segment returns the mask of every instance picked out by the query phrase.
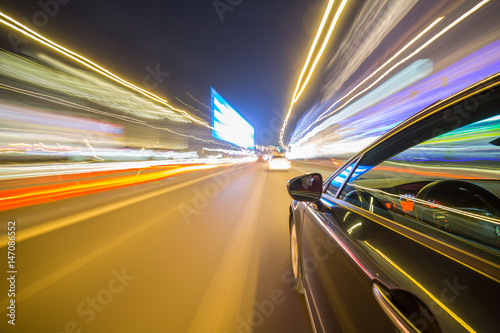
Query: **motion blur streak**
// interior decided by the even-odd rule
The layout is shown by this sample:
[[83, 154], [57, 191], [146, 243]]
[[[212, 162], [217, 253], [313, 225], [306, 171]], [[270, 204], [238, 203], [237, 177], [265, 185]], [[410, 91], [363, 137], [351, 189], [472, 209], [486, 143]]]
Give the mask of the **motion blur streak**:
[[[59, 73], [30, 62], [28, 66], [24, 58], [0, 52], [0, 72], [7, 77], [37, 87], [29, 89], [48, 89], [67, 97], [66, 99], [1, 83], [0, 88], [37, 99], [37, 107], [19, 104], [24, 99], [16, 97], [16, 103], [4, 101], [0, 102], [1, 111], [0, 118], [5, 128], [0, 135], [0, 154], [13, 155], [33, 155], [33, 150], [19, 149], [12, 147], [20, 137], [32, 139], [32, 143], [39, 143], [41, 139], [47, 141], [43, 144], [55, 146], [65, 142], [70, 144], [64, 149], [57, 148], [58, 152], [53, 149], [53, 156], [68, 156], [89, 155], [98, 160], [109, 159], [113, 154], [122, 158], [133, 157], [122, 149], [108, 152], [97, 149], [102, 147], [115, 148], [122, 146], [124, 142], [124, 125], [116, 124], [109, 121], [98, 121], [83, 116], [74, 117], [55, 113], [53, 105], [49, 110], [42, 102], [49, 102], [63, 107], [75, 109], [135, 125], [145, 126], [156, 130], [168, 132], [186, 138], [191, 138], [198, 141], [230, 147], [230, 145], [173, 130], [162, 125], [151, 124], [140, 118], [155, 119], [167, 119], [173, 123], [187, 123], [186, 118], [177, 115], [171, 111], [148, 102], [143, 99], [95, 78], [76, 71]], [[90, 102], [114, 112], [108, 112], [80, 104]], [[92, 136], [92, 144], [85, 140], [82, 135]], [[80, 103], [68, 100], [77, 98]], [[170, 141], [167, 146], [176, 147]], [[19, 122], [18, 118], [24, 118], [24, 122]], [[93, 146], [90, 150], [83, 146]], [[48, 124], [46, 118], [51, 118]]]
[[[299, 174], [297, 170], [281, 173], [267, 173], [265, 163], [247, 163], [229, 167], [188, 173], [156, 182], [148, 182], [125, 188], [11, 210], [0, 214], [17, 221], [16, 240], [20, 266], [22, 257], [23, 275], [16, 287], [16, 303], [26, 319], [15, 324], [19, 332], [63, 332], [72, 322], [83, 332], [302, 332], [311, 332], [304, 301], [292, 291], [288, 275], [290, 271], [288, 251], [281, 251], [289, 242], [287, 221], [288, 211], [274, 209], [276, 205], [285, 206], [289, 200], [284, 184], [289, 178]], [[130, 283], [119, 294], [108, 288], [111, 276], [110, 271], [126, 272], [121, 276], [131, 276]], [[7, 236], [2, 234], [0, 253], [7, 255]], [[0, 306], [7, 309], [7, 294], [0, 297]], [[48, 307], [57, 315], [48, 317], [43, 309]], [[95, 318], [80, 310], [93, 310]], [[193, 214], [186, 215], [184, 207], [188, 207]], [[7, 280], [3, 278], [0, 287], [5, 288]], [[100, 303], [105, 304], [105, 311], [100, 311]], [[99, 310], [90, 305], [94, 299]], [[113, 301], [105, 297], [113, 292]], [[119, 279], [111, 284], [120, 287]], [[304, 165], [307, 171], [314, 170]]]
[[0, 211], [12, 209], [51, 201], [64, 199], [76, 196], [99, 192], [157, 180], [194, 171], [211, 169], [219, 167], [226, 167], [230, 165], [196, 165], [192, 166], [173, 167], [172, 169], [168, 170], [143, 174], [138, 174], [131, 176], [125, 176], [100, 180], [90, 180], [68, 185], [53, 185], [39, 186], [31, 188], [25, 188], [10, 190], [0, 191]]
[[[294, 159], [325, 157], [346, 158], [369, 145], [391, 128], [423, 109], [497, 73], [500, 69], [500, 52], [499, 25], [493, 13], [499, 10], [499, 2], [477, 0], [473, 2], [462, 2], [456, 6], [453, 2], [427, 3], [419, 2], [402, 4], [386, 1], [364, 3], [362, 9], [357, 13], [349, 30], [323, 70], [323, 77], [320, 87], [307, 98], [316, 99], [298, 122], [289, 140], [287, 157]], [[419, 16], [424, 10], [427, 15]]]
[[477, 332], [472, 328], [457, 315], [453, 312], [447, 307], [435, 296], [429, 291], [425, 288], [416, 280], [412, 276], [402, 269], [397, 265], [389, 258], [379, 250], [374, 247], [366, 241], [363, 242], [377, 253], [385, 260], [389, 263], [411, 281], [426, 294], [437, 304], [459, 323], [469, 332]]
[[[159, 222], [175, 210], [176, 209], [169, 209], [169, 210], [158, 215], [154, 218], [145, 223], [141, 224], [136, 228], [129, 232], [111, 241], [105, 245], [74, 261], [62, 268], [19, 291], [17, 298], [18, 301], [21, 302], [31, 297], [40, 291], [72, 273], [72, 272], [85, 266], [85, 265], [134, 237], [135, 237], [140, 233], [153, 225]], [[9, 299], [0, 300], [0, 304], [7, 304]]]
[[35, 97], [43, 97], [51, 101], [59, 101], [68, 102], [60, 98], [40, 93], [38, 89], [59, 93], [66, 98], [74, 98], [85, 101], [90, 101], [102, 107], [106, 107], [115, 111], [121, 111], [126, 114], [142, 118], [155, 119], [167, 119], [175, 122], [190, 123], [191, 121], [182, 115], [175, 113], [172, 109], [161, 106], [144, 97], [92, 72], [67, 65], [60, 61], [41, 53], [27, 50], [26, 53], [37, 62], [24, 57], [6, 52], [0, 52], [1, 74], [12, 82], [17, 82], [36, 89], [28, 90], [6, 84], [2, 88]]
[[[48, 181], [45, 178], [50, 176], [61, 180], [67, 175], [68, 179], [77, 178], [83, 178], [87, 175], [91, 175], [107, 174], [115, 172], [135, 171], [147, 169], [156, 169], [170, 167], [178, 167], [182, 165], [198, 165], [203, 163], [208, 164], [229, 164], [254, 162], [253, 158], [247, 159], [221, 159], [216, 162], [208, 159], [194, 159], [181, 161], [173, 160], [146, 161], [89, 163], [85, 162], [77, 163], [68, 163], [32, 165], [28, 164], [26, 165], [4, 166], [0, 167], [0, 179], [4, 181], [10, 179], [25, 178], [29, 178], [30, 184], [32, 184], [38, 180]], [[36, 177], [36, 180], [31, 179]]]
[[[251, 194], [250, 199], [242, 212], [240, 220], [226, 249], [209, 286], [191, 326], [190, 333], [205, 332], [233, 332], [237, 329], [235, 320], [240, 312], [251, 312], [253, 305], [251, 301], [255, 298], [256, 280], [258, 266], [252, 256], [258, 255], [259, 246], [255, 246], [256, 230], [258, 223], [257, 215], [261, 208], [261, 201], [265, 183], [265, 176], [263, 170], [260, 170], [260, 174]], [[249, 304], [243, 302], [250, 300]], [[245, 285], [240, 283], [245, 280]]]
[[[307, 128], [299, 134], [295, 140], [297, 140], [315, 124], [332, 114], [327, 114], [332, 108], [345, 99], [358, 88], [385, 67], [403, 52], [409, 47], [413, 44], [440, 21], [444, 18], [442, 17], [437, 19], [425, 29], [421, 32], [402, 48], [397, 52], [388, 60], [382, 65], [373, 72], [357, 85], [345, 95], [337, 101], [335, 102], [323, 113]], [[339, 107], [339, 110], [335, 110], [335, 112], [341, 111]], [[359, 95], [358, 93], [354, 98]]]
[[210, 116], [204, 113], [200, 110], [196, 108], [181, 100], [180, 98], [176, 97], [174, 98], [184, 105], [194, 110], [195, 111], [196, 111], [202, 115], [202, 116], [206, 117], [210, 117]]
[[253, 151], [242, 148], [240, 150], [236, 150], [232, 149], [233, 150], [225, 149], [220, 149], [206, 148], [207, 147], [203, 148], [203, 151], [218, 152], [225, 153], [229, 155], [246, 156], [255, 156], [255, 154]]
[[[334, 1], [330, 0], [328, 4], [317, 32], [311, 47], [305, 63], [299, 77], [292, 99], [292, 104], [298, 98], [297, 94], [300, 88], [300, 86], [303, 77], [312, 57], [318, 41], [323, 31], [324, 27], [325, 24], [333, 5]], [[288, 116], [287, 114], [287, 118], [288, 120]]]
[[[475, 169], [466, 167], [460, 168], [459, 167], [453, 168], [449, 166], [443, 167], [442, 170], [435, 170], [440, 168], [432, 165], [433, 171], [414, 170], [421, 168], [425, 170], [427, 167], [414, 164], [406, 163], [397, 164], [399, 166], [377, 166], [376, 169], [386, 171], [411, 174], [423, 176], [441, 177], [445, 178], [468, 179], [479, 179], [473, 176], [468, 176], [474, 173]], [[487, 178], [482, 175], [481, 179], [497, 180], [500, 175], [500, 172], [495, 170], [491, 170], [491, 177]], [[453, 173], [450, 172], [453, 170]]]
[[309, 65], [312, 56], [316, 48], [317, 42], [323, 31], [324, 27], [333, 5], [333, 0], [331, 0], [328, 5], [310, 50], [307, 58], [300, 75], [290, 105], [289, 109], [280, 132], [279, 144], [284, 148], [284, 132], [286, 127], [294, 105], [302, 93], [311, 77], [318, 62], [332, 34], [336, 24], [348, 0], [343, 0], [336, 13], [321, 47], [308, 73], [307, 77], [301, 87], [301, 83], [305, 72]]
[[[441, 36], [462, 21], [481, 7], [485, 4], [491, 0], [484, 0], [478, 4], [470, 10], [461, 16], [452, 23], [447, 26], [410, 54], [400, 61], [394, 65], [367, 87], [352, 97], [350, 99], [337, 109], [336, 109], [325, 115], [319, 116], [318, 121], [326, 118], [330, 116], [334, 113], [339, 112], [352, 101], [362, 94], [369, 90], [400, 65], [417, 54]], [[403, 48], [405, 49], [426, 32], [443, 18], [437, 20], [420, 34], [406, 46]], [[342, 100], [343, 98], [333, 104], [332, 107]], [[378, 72], [380, 68], [375, 71]], [[348, 96], [352, 91], [347, 94]], [[393, 57], [389, 60], [391, 60], [395, 57]], [[384, 67], [387, 63], [383, 65]], [[368, 76], [371, 77], [372, 75]]]
[[[331, 78], [325, 85], [325, 90], [327, 99], [333, 99], [337, 92], [346, 82], [370, 57], [383, 44], [385, 39], [396, 29], [397, 25], [401, 24], [412, 9], [418, 5], [418, 0], [410, 0], [398, 2], [382, 0], [372, 0], [364, 5], [360, 13], [351, 25], [350, 31], [346, 34], [344, 39], [329, 60], [327, 67], [337, 66], [339, 60], [341, 65], [335, 73], [327, 75]], [[356, 77], [356, 81], [348, 86], [352, 86], [362, 78], [362, 77]], [[341, 54], [345, 54], [345, 59], [339, 59]]]
[[330, 39], [334, 29], [343, 10], [346, 4], [347, 4], [347, 0], [343, 0], [333, 19], [324, 41], [312, 65], [307, 77], [300, 90], [297, 94], [292, 103], [296, 103], [298, 99], [304, 90], [312, 75], [321, 57]]
[[[186, 181], [180, 184], [154, 191], [110, 204], [58, 219], [23, 230], [17, 233], [16, 242], [24, 241], [73, 224], [105, 214], [157, 196], [165, 194], [194, 184], [201, 181], [214, 177], [214, 175], [209, 175], [192, 180]], [[0, 247], [6, 247], [8, 243], [7, 235], [2, 235], [0, 238]]]
[[196, 123], [204, 126], [208, 128], [212, 128], [207, 123], [194, 117], [187, 112], [173, 107], [165, 100], [159, 97], [154, 94], [132, 84], [84, 57], [63, 47], [32, 30], [15, 20], [1, 12], [0, 15], [1, 16], [13, 23], [13, 24], [1, 19], [0, 22], [19, 32], [32, 39], [37, 41], [42, 44], [47, 46], [56, 51], [99, 73], [111, 79], [116, 82], [128, 87], [153, 100], [169, 107], [177, 111]]

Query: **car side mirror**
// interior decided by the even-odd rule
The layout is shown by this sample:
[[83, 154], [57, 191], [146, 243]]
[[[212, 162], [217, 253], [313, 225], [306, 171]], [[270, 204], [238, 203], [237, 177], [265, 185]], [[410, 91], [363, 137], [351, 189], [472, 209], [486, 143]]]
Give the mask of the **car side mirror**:
[[308, 173], [310, 174], [305, 174], [292, 179], [287, 182], [287, 189], [290, 196], [295, 200], [305, 202], [317, 202], [321, 198], [323, 181], [321, 174], [317, 173]]

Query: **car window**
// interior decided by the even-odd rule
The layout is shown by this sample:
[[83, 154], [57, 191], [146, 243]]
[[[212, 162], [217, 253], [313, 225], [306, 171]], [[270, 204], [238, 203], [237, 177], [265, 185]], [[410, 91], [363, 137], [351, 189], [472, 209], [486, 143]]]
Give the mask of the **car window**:
[[327, 188], [326, 193], [330, 195], [335, 196], [337, 195], [339, 189], [344, 183], [355, 166], [357, 162], [357, 160], [352, 163], [343, 169], [343, 170], [336, 174], [336, 176], [332, 178], [328, 187]]
[[375, 166], [364, 166], [362, 161], [338, 198], [397, 222], [402, 218], [440, 230], [460, 240], [484, 247], [500, 250], [500, 114], [461, 127], [411, 147]]

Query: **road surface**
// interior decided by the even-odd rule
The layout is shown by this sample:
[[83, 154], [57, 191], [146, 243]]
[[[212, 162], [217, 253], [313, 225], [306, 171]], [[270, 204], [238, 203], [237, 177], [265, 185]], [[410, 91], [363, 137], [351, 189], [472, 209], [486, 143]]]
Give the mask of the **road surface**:
[[[299, 332], [312, 332], [304, 300], [291, 289], [291, 270], [289, 258], [288, 207], [290, 201], [285, 186], [286, 180], [315, 168], [300, 164], [285, 172], [267, 172], [265, 163], [251, 163], [243, 165], [193, 172], [151, 182], [13, 209], [0, 211], [2, 243], [0, 254], [4, 274], [9, 276], [6, 236], [9, 221], [15, 221], [16, 240], [14, 286], [6, 278], [2, 279], [0, 297], [2, 313], [1, 332]], [[7, 308], [11, 299], [15, 299], [15, 326], [8, 324]], [[8, 290], [13, 287], [15, 297], [8, 297]], [[323, 170], [325, 177], [330, 172]]]

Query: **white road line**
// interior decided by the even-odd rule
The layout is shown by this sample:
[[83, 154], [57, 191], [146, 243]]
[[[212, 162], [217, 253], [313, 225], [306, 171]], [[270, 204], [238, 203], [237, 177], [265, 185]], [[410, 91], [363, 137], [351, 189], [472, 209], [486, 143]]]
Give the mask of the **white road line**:
[[252, 266], [259, 264], [251, 259], [256, 257], [255, 235], [258, 222], [257, 220], [265, 184], [265, 174], [262, 168], [257, 175], [257, 182], [242, 213], [235, 230], [213, 277], [205, 295], [200, 305], [189, 332], [195, 333], [199, 332], [216, 333], [234, 331], [240, 311], [243, 307], [248, 308], [247, 304], [242, 304], [246, 300], [253, 299], [256, 287], [256, 277], [248, 276], [257, 272], [257, 268]]

